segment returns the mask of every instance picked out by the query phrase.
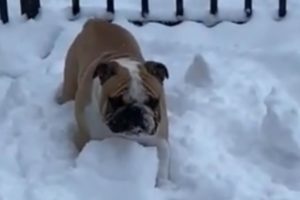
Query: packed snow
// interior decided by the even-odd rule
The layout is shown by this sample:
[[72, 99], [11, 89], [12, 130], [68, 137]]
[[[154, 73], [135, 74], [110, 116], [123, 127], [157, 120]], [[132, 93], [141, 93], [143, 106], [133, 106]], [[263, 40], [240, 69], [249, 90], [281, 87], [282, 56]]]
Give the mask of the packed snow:
[[[20, 16], [19, 1], [9, 1], [10, 24], [0, 24], [0, 158], [0, 200], [80, 200], [84, 199], [127, 200], [200, 200], [298, 200], [300, 195], [300, 127], [299, 108], [300, 96], [299, 90], [300, 80], [300, 44], [299, 33], [300, 1], [288, 0], [288, 15], [279, 21], [276, 17], [277, 1], [270, 0], [254, 1], [254, 15], [247, 23], [240, 25], [224, 22], [210, 28], [200, 23], [187, 22], [171, 27], [153, 23], [140, 27], [134, 25], [125, 20], [126, 14], [130, 17], [138, 14], [140, 4], [138, 0], [117, 1], [116, 8], [123, 10], [114, 21], [128, 29], [138, 40], [146, 58], [160, 61], [166, 64], [169, 70], [170, 77], [165, 84], [170, 124], [171, 165], [171, 177], [175, 187], [165, 188], [154, 188], [157, 165], [156, 149], [152, 147], [144, 147], [134, 142], [117, 139], [109, 139], [102, 141], [90, 141], [78, 156], [71, 138], [76, 128], [73, 113], [73, 101], [59, 107], [54, 101], [54, 94], [62, 78], [65, 56], [67, 49], [87, 18], [103, 12], [105, 1], [90, 0], [82, 1], [83, 13], [77, 18], [70, 20], [70, 0], [41, 0], [42, 12], [36, 20], [27, 20]], [[220, 18], [226, 20], [242, 16], [243, 5], [240, 0], [220, 1]], [[159, 0], [150, 0], [151, 17], [171, 17], [175, 1], [167, 0], [164, 9]], [[186, 7], [189, 17], [206, 16], [209, 1], [187, 0]]]

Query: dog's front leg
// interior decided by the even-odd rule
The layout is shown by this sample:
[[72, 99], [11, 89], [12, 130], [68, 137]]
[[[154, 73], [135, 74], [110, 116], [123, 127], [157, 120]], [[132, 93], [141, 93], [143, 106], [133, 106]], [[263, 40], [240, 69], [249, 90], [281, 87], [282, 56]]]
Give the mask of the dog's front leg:
[[90, 139], [89, 135], [85, 132], [79, 129], [78, 132], [77, 130], [74, 136], [74, 142], [79, 153], [80, 152], [81, 152], [84, 147], [86, 144], [87, 143], [88, 143]]
[[[74, 136], [74, 142], [76, 146], [78, 151], [81, 152], [84, 147], [89, 141], [90, 139], [89, 130], [87, 126], [87, 124], [84, 113], [82, 111], [81, 107], [80, 107], [75, 104], [75, 117], [77, 124], [77, 130]], [[74, 103], [79, 103], [77, 102], [76, 102]]]
[[169, 178], [169, 169], [170, 159], [169, 146], [168, 142], [164, 139], [160, 139], [157, 144], [158, 165], [158, 169], [156, 179], [156, 187], [161, 187], [166, 185], [166, 184], [170, 183]]

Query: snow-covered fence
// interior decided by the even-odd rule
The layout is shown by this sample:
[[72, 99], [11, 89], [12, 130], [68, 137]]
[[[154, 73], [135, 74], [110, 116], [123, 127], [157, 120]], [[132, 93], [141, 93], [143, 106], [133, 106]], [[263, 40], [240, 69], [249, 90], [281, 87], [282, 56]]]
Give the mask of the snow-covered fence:
[[[140, 25], [146, 22], [155, 22], [162, 23], [168, 25], [175, 25], [181, 22], [187, 20], [191, 20], [186, 17], [184, 6], [184, 0], [174, 0], [176, 3], [176, 9], [174, 12], [174, 17], [172, 20], [168, 19], [158, 19], [156, 18], [152, 19], [149, 14], [150, 14], [149, 5], [149, 0], [141, 0], [141, 7], [140, 16], [135, 19], [128, 20], [136, 24]], [[34, 18], [38, 15], [40, 7], [41, 7], [40, 0], [20, 0], [21, 10], [21, 15], [25, 15], [29, 19]], [[228, 19], [235, 23], [245, 23], [251, 18], [253, 9], [252, 8], [252, 0], [244, 0], [244, 13], [242, 18], [236, 19]], [[3, 23], [9, 23], [9, 18], [7, 0], [0, 0], [0, 18]], [[278, 9], [277, 14], [279, 18], [284, 18], [287, 12], [287, 0], [278, 0]], [[210, 4], [209, 13], [212, 16], [218, 16], [218, 0], [210, 0]], [[80, 0], [72, 0], [72, 14], [75, 16], [79, 14], [81, 10], [80, 4]], [[113, 15], [115, 12], [114, 0], [106, 0], [106, 12]], [[223, 20], [222, 19], [218, 19], [210, 24], [215, 24]], [[203, 22], [203, 19], [192, 19], [192, 21]]]

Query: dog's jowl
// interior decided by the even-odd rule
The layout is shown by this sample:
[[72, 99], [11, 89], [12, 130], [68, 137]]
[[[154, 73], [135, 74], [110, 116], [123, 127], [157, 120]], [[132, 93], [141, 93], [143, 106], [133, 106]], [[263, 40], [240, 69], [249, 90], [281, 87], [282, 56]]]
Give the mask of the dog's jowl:
[[79, 34], [75, 38], [67, 52], [64, 71], [64, 78], [57, 92], [56, 101], [60, 104], [70, 101], [75, 101], [75, 117], [78, 128], [74, 138], [74, 142], [80, 152], [89, 139], [104, 139], [108, 137], [122, 137], [136, 141], [144, 145], [157, 146], [159, 163], [157, 175], [157, 186], [168, 180], [169, 166], [168, 123], [164, 87], [164, 82], [169, 76], [167, 67], [163, 63], [151, 60], [145, 60], [137, 41], [129, 31], [119, 25], [103, 21], [99, 19], [88, 19]]

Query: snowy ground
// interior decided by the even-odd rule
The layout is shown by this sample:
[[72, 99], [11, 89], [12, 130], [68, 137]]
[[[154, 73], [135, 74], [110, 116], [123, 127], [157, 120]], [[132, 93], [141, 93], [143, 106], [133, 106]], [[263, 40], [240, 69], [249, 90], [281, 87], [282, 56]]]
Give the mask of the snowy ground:
[[[84, 199], [127, 200], [165, 199], [180, 200], [298, 200], [300, 193], [300, 120], [299, 116], [300, 52], [299, 26], [300, 4], [297, 0], [289, 1], [289, 13], [286, 19], [279, 22], [272, 19], [277, 5], [273, 0], [254, 2], [254, 18], [244, 26], [225, 22], [210, 29], [198, 23], [187, 22], [174, 27], [168, 27], [157, 24], [149, 24], [143, 27], [137, 27], [120, 18], [114, 22], [127, 28], [137, 37], [146, 58], [159, 60], [167, 64], [170, 72], [170, 78], [166, 83], [168, 106], [170, 117], [170, 139], [172, 150], [172, 180], [178, 187], [173, 191], [153, 188], [156, 164], [155, 149], [142, 147], [134, 143], [118, 140], [94, 141], [89, 143], [79, 157], [75, 158], [75, 150], [71, 140], [74, 123], [72, 102], [63, 106], [57, 106], [53, 101], [54, 92], [62, 77], [64, 57], [70, 43], [81, 28], [86, 16], [71, 22], [67, 20], [66, 7], [70, 0], [49, 0], [41, 4], [45, 6], [43, 13], [37, 21], [26, 21], [19, 16], [18, 0], [10, 5], [11, 24], [0, 25], [0, 168], [0, 200], [80, 200]], [[222, 1], [223, 16], [240, 15], [238, 0]], [[122, 6], [128, 11], [139, 6], [139, 1], [122, 1]], [[86, 4], [92, 7], [102, 1], [90, 0]], [[188, 0], [190, 12], [195, 12], [192, 0]], [[202, 1], [202, 5], [207, 5], [207, 1]], [[151, 7], [159, 7], [158, 2]]]

